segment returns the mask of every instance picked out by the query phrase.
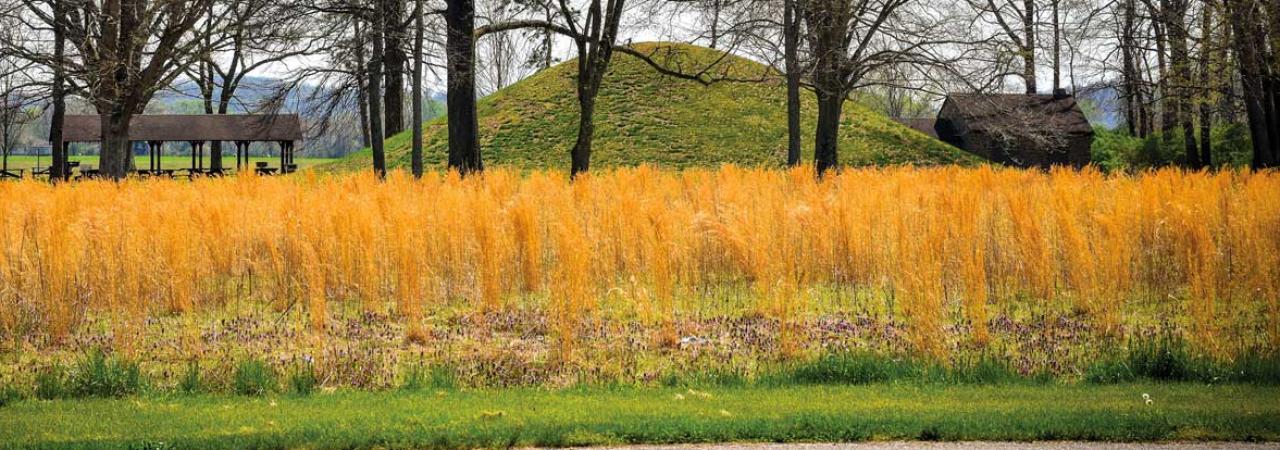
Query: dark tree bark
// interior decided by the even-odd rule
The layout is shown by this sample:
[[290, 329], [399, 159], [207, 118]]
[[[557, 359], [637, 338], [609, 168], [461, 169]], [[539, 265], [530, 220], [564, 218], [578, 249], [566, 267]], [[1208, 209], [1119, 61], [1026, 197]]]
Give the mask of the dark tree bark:
[[1026, 90], [1026, 94], [1034, 94], [1038, 92], [1036, 69], [1036, 31], [1035, 27], [1036, 17], [1035, 0], [1024, 0], [1023, 37], [1025, 44], [1022, 49], [1022, 53], [1024, 65], [1023, 76], [1025, 80]]
[[358, 86], [357, 93], [357, 105], [360, 123], [360, 128], [363, 147], [373, 147], [370, 133], [369, 112], [368, 87], [367, 64], [364, 51], [366, 39], [366, 34], [362, 28], [360, 19], [353, 19], [354, 31], [354, 54], [355, 58], [354, 67], [356, 82]]
[[579, 174], [589, 171], [593, 136], [594, 132], [594, 122], [593, 118], [595, 105], [595, 93], [585, 93], [586, 89], [580, 87], [578, 96], [580, 113], [577, 135], [574, 146], [571, 151], [571, 177], [575, 177]]
[[[1204, 92], [1211, 92], [1217, 89], [1211, 72], [1213, 55], [1216, 51], [1213, 40], [1214, 5], [1204, 4], [1201, 17], [1202, 45], [1199, 64], [1200, 88]], [[1213, 165], [1211, 153], [1212, 141], [1212, 125], [1213, 121], [1211, 106], [1208, 101], [1203, 101], [1198, 105], [1200, 134], [1200, 162], [1202, 166], [1209, 167]]]
[[405, 129], [404, 112], [404, 74], [408, 61], [405, 51], [406, 42], [405, 5], [403, 0], [380, 0], [382, 17], [385, 32], [383, 33], [384, 47], [381, 53], [382, 64], [385, 75], [384, 98], [384, 136], [394, 135]]
[[1184, 156], [1186, 166], [1193, 169], [1203, 168], [1197, 143], [1192, 113], [1194, 91], [1190, 86], [1192, 79], [1191, 61], [1187, 42], [1189, 35], [1186, 23], [1186, 17], [1189, 6], [1189, 0], [1165, 0], [1164, 6], [1165, 27], [1167, 31], [1171, 53], [1170, 57], [1172, 80], [1170, 91], [1167, 98], [1174, 113], [1174, 118], [1180, 126], [1183, 133]]
[[51, 65], [53, 73], [51, 95], [52, 104], [50, 138], [52, 158], [52, 165], [50, 169], [50, 181], [55, 182], [66, 180], [70, 175], [67, 171], [66, 165], [68, 157], [64, 143], [65, 99], [65, 73], [63, 61], [65, 57], [66, 38], [63, 23], [65, 13], [62, 9], [62, 0], [52, 0], [52, 7], [53, 13], [54, 57], [55, 63]]
[[112, 110], [108, 113], [101, 115], [101, 128], [103, 132], [100, 154], [100, 170], [105, 174], [113, 178], [120, 179], [133, 170], [133, 154], [131, 142], [128, 138], [132, 117], [137, 113], [127, 112], [122, 108]]
[[1262, 37], [1265, 33], [1259, 23], [1262, 12], [1252, 0], [1231, 0], [1227, 9], [1230, 13], [1235, 51], [1239, 60], [1238, 67], [1241, 79], [1242, 99], [1244, 103], [1253, 149], [1251, 166], [1256, 169], [1271, 167], [1275, 164], [1273, 150], [1273, 129], [1274, 107], [1274, 93], [1266, 77], [1266, 61], [1263, 54], [1264, 42]]
[[1171, 132], [1176, 122], [1176, 105], [1170, 88], [1168, 63], [1167, 58], [1168, 30], [1166, 26], [1169, 21], [1166, 15], [1169, 9], [1167, 0], [1158, 0], [1158, 5], [1150, 0], [1144, 0], [1151, 18], [1151, 26], [1154, 36], [1157, 63], [1156, 84], [1157, 93], [1155, 98], [1160, 108], [1159, 133], [1165, 142], [1171, 142], [1174, 136]]
[[411, 158], [411, 169], [415, 178], [421, 178], [424, 172], [423, 161], [423, 65], [424, 37], [423, 0], [415, 0], [414, 17], [414, 56], [412, 107], [412, 135]]
[[1060, 0], [1052, 0], [1051, 5], [1052, 18], [1051, 23], [1053, 34], [1052, 62], [1053, 68], [1053, 92], [1057, 92], [1062, 89], [1061, 82], [1061, 58], [1060, 54], [1061, 46], [1061, 27], [1059, 15], [1059, 6]]
[[709, 48], [716, 49], [717, 47], [720, 36], [719, 25], [722, 6], [722, 0], [712, 0], [712, 16], [710, 26], [710, 43]]
[[465, 175], [484, 170], [478, 140], [478, 125], [475, 87], [474, 0], [446, 0], [447, 7], [444, 14], [447, 28], [446, 43], [447, 72], [448, 154], [448, 165], [451, 170], [456, 170]]
[[1145, 138], [1149, 133], [1149, 121], [1147, 121], [1146, 101], [1144, 95], [1142, 79], [1136, 55], [1139, 52], [1135, 37], [1136, 27], [1136, 13], [1135, 0], [1123, 0], [1121, 8], [1122, 22], [1120, 50], [1122, 58], [1122, 83], [1124, 90], [1127, 124], [1130, 135]]
[[800, 91], [801, 71], [798, 53], [800, 34], [800, 22], [801, 12], [796, 10], [800, 0], [784, 0], [784, 53], [787, 84], [787, 120], [788, 130], [787, 165], [793, 167], [800, 164], [801, 156], [801, 102]]
[[379, 12], [375, 12], [373, 16], [372, 33], [373, 52], [376, 57], [370, 58], [369, 67], [368, 97], [370, 105], [370, 136], [372, 143], [371, 147], [374, 173], [380, 178], [384, 178], [386, 174], [384, 127], [382, 116], [381, 94], [382, 88], [381, 84], [383, 79], [382, 66], [383, 60], [375, 55], [382, 55], [384, 51], [383, 46], [387, 23]]
[[815, 136], [815, 165], [819, 176], [827, 171], [838, 167], [838, 151], [840, 119], [845, 98], [843, 93], [828, 92], [819, 90], [818, 95], [818, 118]]

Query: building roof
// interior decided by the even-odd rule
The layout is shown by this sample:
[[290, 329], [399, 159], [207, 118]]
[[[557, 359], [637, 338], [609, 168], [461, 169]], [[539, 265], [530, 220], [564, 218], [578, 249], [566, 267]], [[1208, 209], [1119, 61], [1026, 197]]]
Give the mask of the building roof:
[[1065, 95], [1035, 94], [951, 94], [946, 101], [954, 108], [943, 108], [943, 114], [951, 112], [966, 120], [969, 129], [976, 131], [988, 131], [997, 130], [1008, 132], [1026, 131], [1031, 129], [1062, 132], [1074, 134], [1092, 134], [1092, 127], [1073, 96]]
[[[301, 120], [297, 114], [257, 114], [253, 115], [139, 115], [134, 117], [130, 125], [129, 140], [136, 141], [295, 141], [302, 140]], [[64, 140], [68, 142], [97, 142], [102, 140], [100, 115], [67, 115], [64, 124]]]
[[894, 117], [892, 120], [926, 135], [936, 139], [938, 136], [935, 127], [936, 120], [932, 118], [908, 118]]

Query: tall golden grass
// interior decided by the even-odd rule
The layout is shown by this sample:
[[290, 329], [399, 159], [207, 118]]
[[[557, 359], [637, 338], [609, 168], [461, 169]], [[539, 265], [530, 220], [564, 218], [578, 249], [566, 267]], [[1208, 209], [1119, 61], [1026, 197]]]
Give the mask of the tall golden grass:
[[542, 309], [564, 355], [569, 355], [609, 292], [621, 292], [661, 344], [673, 345], [679, 337], [680, 300], [723, 282], [747, 286], [756, 297], [757, 313], [778, 322], [781, 352], [795, 349], [795, 321], [803, 316], [815, 287], [859, 287], [892, 296], [892, 314], [908, 326], [911, 340], [923, 354], [945, 353], [949, 323], [976, 346], [989, 342], [990, 309], [1011, 301], [1065, 302], [1107, 336], [1122, 332], [1122, 318], [1134, 300], [1156, 301], [1191, 319], [1188, 335], [1209, 348], [1218, 345], [1220, 326], [1231, 310], [1267, 313], [1272, 346], [1280, 337], [1280, 174], [1241, 172], [1192, 173], [1175, 170], [1111, 176], [1089, 170], [1040, 172], [983, 168], [894, 168], [849, 170], [818, 180], [809, 172], [734, 168], [675, 172], [643, 167], [596, 173], [571, 182], [562, 173], [493, 171], [472, 178], [430, 173], [420, 181], [398, 172], [381, 182], [370, 175], [229, 178], [186, 181], [87, 182], [56, 187], [32, 181], [0, 184], [0, 336], [64, 339], [90, 315], [107, 318], [127, 349], [129, 332], [148, 317], [248, 305], [306, 312], [310, 328], [323, 335], [334, 303], [388, 313], [406, 322], [407, 340], [429, 340], [425, 321], [447, 302], [466, 301], [479, 312], [498, 312], [518, 304]]

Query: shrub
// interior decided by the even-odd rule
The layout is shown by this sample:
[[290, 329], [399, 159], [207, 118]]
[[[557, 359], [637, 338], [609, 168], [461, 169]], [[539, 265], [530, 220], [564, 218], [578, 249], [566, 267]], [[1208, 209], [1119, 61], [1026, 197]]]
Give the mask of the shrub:
[[444, 365], [432, 365], [428, 367], [420, 365], [412, 365], [404, 373], [401, 389], [409, 391], [414, 391], [426, 389], [437, 389], [450, 390], [457, 388], [457, 379], [454, 370]]
[[254, 359], [250, 359], [242, 362], [238, 365], [234, 374], [233, 385], [234, 394], [253, 396], [263, 395], [272, 392], [277, 388], [277, 382], [275, 372], [269, 365], [262, 361]]
[[23, 399], [23, 393], [14, 386], [6, 385], [0, 387], [0, 407], [4, 407], [10, 404], [16, 403]]
[[1234, 381], [1248, 382], [1262, 384], [1280, 384], [1280, 352], [1272, 352], [1268, 353], [1250, 352], [1241, 356], [1233, 363], [1229, 377]]
[[1185, 339], [1172, 333], [1165, 333], [1155, 337], [1140, 337], [1130, 342], [1126, 351], [1118, 356], [1100, 359], [1086, 369], [1084, 377], [1086, 381], [1100, 384], [1127, 382], [1142, 379], [1165, 381], [1254, 381], [1242, 374], [1248, 373], [1261, 378], [1265, 378], [1267, 363], [1242, 360], [1236, 362], [1234, 366], [1214, 361], [1208, 358], [1193, 354]]
[[748, 380], [741, 372], [723, 369], [715, 370], [699, 370], [691, 372], [669, 372], [659, 379], [662, 385], [667, 387], [684, 386], [706, 386], [733, 387], [746, 385]]
[[39, 371], [35, 377], [35, 397], [44, 400], [52, 400], [66, 397], [68, 393], [65, 381], [65, 370], [60, 366], [55, 365]]
[[101, 349], [95, 349], [79, 362], [72, 372], [70, 383], [70, 393], [77, 397], [120, 397], [137, 393], [141, 390], [142, 378], [137, 363], [123, 359], [117, 356], [108, 357]]
[[869, 353], [852, 353], [839, 355], [828, 355], [811, 362], [801, 364], [791, 369], [789, 378], [793, 382], [804, 384], [863, 384], [909, 378], [921, 374], [917, 363], [902, 359], [895, 359]]
[[200, 371], [198, 360], [192, 360], [188, 362], [187, 367], [178, 385], [180, 391], [187, 393], [196, 393], [205, 391]]
[[948, 371], [948, 378], [950, 382], [988, 384], [1027, 381], [1026, 377], [1021, 376], [1006, 360], [988, 355], [983, 355], [971, 362], [957, 365]]
[[1097, 384], [1113, 384], [1134, 381], [1137, 377], [1133, 371], [1124, 360], [1117, 358], [1108, 358], [1096, 362], [1090, 365], [1085, 371], [1084, 378], [1086, 382]]
[[314, 392], [319, 383], [317, 375], [313, 364], [310, 361], [299, 364], [290, 374], [287, 381], [290, 393], [297, 395], [309, 395]]
[[1166, 381], [1186, 381], [1198, 378], [1198, 373], [1199, 366], [1188, 350], [1185, 341], [1170, 334], [1166, 334], [1154, 339], [1142, 339], [1137, 343], [1130, 346], [1127, 364], [1136, 377]]

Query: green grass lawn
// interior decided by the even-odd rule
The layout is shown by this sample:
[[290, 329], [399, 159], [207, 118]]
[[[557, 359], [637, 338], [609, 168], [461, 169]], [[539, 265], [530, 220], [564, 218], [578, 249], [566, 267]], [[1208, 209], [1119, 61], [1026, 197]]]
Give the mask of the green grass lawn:
[[[52, 158], [45, 156], [14, 155], [9, 157], [9, 169], [25, 169], [29, 171], [35, 167], [49, 167]], [[161, 156], [162, 169], [183, 169], [191, 167], [191, 160], [189, 156]], [[294, 158], [300, 169], [332, 161], [334, 159], [322, 158], [306, 158], [298, 157]], [[83, 165], [99, 167], [98, 156], [73, 156], [69, 157], [73, 161], [78, 161]], [[279, 163], [279, 157], [255, 157], [250, 158], [252, 162], [263, 161], [268, 162], [271, 167], [277, 167]], [[234, 169], [236, 162], [234, 152], [229, 156], [223, 156], [223, 167]], [[134, 158], [136, 166], [141, 169], [147, 168], [150, 160], [145, 156], [139, 156]], [[204, 163], [205, 167], [209, 166], [211, 160], [206, 156]]]
[[735, 387], [692, 390], [685, 388], [595, 388], [560, 390], [490, 390], [344, 391], [300, 397], [162, 396], [50, 401], [26, 400], [0, 408], [0, 442], [15, 448], [446, 448], [760, 441], [771, 442], [889, 440], [1096, 440], [1119, 441], [1190, 440], [1280, 440], [1280, 388], [1245, 385], [1164, 384], [1082, 385], [1044, 384], [959, 385], [903, 383], [842, 386]]

